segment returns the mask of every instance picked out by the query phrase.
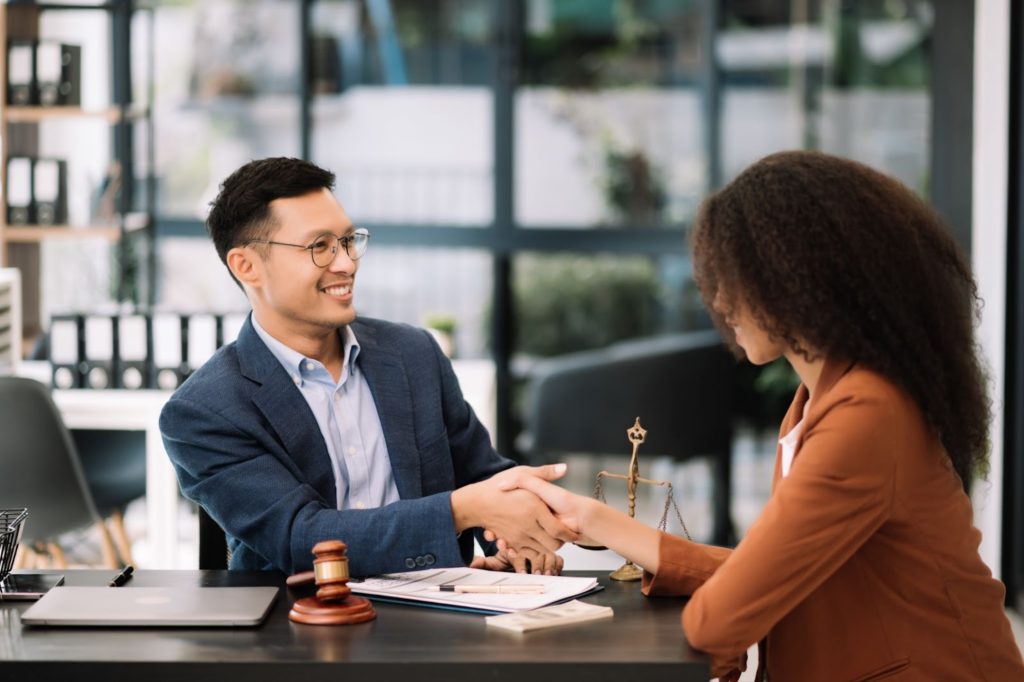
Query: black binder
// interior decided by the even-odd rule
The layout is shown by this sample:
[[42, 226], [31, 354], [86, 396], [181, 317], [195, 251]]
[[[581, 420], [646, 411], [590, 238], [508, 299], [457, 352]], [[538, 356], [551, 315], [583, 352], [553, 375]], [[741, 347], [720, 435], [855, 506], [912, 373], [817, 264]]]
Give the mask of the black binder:
[[122, 315], [117, 318], [115, 334], [117, 351], [116, 366], [116, 387], [126, 389], [143, 389], [151, 386], [150, 357], [151, 353], [150, 334], [151, 322], [149, 317], [141, 314]]
[[9, 225], [28, 225], [34, 223], [33, 188], [33, 163], [31, 157], [13, 156], [8, 159], [7, 166], [7, 221]]
[[37, 95], [36, 100], [41, 106], [79, 106], [81, 99], [81, 74], [80, 70], [81, 50], [80, 46], [64, 44], [54, 41], [43, 40], [36, 45], [35, 62]]
[[33, 210], [36, 224], [43, 225], [59, 225], [67, 222], [67, 174], [65, 161], [56, 159], [36, 159], [33, 164], [33, 179], [32, 183], [33, 201]]
[[35, 47], [33, 41], [13, 40], [8, 43], [7, 62], [7, 103], [16, 106], [28, 106], [36, 103], [35, 98], [36, 93], [35, 68]]
[[178, 314], [166, 313], [155, 313], [152, 318], [152, 326], [153, 370], [156, 387], [165, 390], [172, 390], [178, 387], [188, 375], [188, 368], [185, 360], [187, 356], [187, 318]]
[[84, 358], [84, 318], [80, 315], [55, 315], [51, 318], [48, 342], [48, 352], [52, 368], [52, 382], [54, 388], [62, 389], [81, 388], [83, 384], [81, 370], [81, 364]]
[[114, 360], [116, 356], [116, 317], [108, 315], [87, 315], [84, 322], [84, 343], [85, 351], [82, 371], [84, 383], [88, 388], [97, 389], [113, 388], [114, 384]]
[[186, 331], [187, 335], [186, 352], [187, 372], [190, 374], [201, 367], [216, 351], [219, 346], [219, 326], [217, 317], [212, 314], [192, 314], [187, 319]]

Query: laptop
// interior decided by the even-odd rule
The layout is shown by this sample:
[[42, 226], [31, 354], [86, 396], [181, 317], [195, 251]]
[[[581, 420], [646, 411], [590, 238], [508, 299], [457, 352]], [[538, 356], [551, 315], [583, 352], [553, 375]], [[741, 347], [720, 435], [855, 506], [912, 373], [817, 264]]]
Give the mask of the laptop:
[[21, 615], [23, 624], [49, 626], [218, 627], [257, 626], [265, 619], [280, 590], [276, 587], [87, 587], [63, 586], [53, 588]]

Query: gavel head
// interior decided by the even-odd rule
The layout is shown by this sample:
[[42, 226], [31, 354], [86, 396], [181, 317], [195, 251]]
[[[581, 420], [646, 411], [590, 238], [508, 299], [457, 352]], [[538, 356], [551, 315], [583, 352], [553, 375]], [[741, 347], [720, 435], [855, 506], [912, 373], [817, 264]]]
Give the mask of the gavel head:
[[342, 601], [348, 597], [352, 590], [346, 586], [349, 579], [348, 560], [346, 555], [347, 545], [339, 540], [328, 540], [317, 543], [312, 551], [316, 558], [313, 560], [315, 582], [318, 587], [316, 597], [324, 602], [333, 602]]

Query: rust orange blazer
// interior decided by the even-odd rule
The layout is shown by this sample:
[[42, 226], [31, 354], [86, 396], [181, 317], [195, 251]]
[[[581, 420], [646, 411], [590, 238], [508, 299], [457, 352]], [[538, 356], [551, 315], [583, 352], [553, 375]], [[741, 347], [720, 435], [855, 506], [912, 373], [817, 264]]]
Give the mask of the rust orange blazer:
[[[914, 401], [888, 380], [855, 364], [826, 362], [814, 400], [807, 407], [803, 432], [788, 476], [781, 479], [781, 453], [777, 453], [771, 498], [736, 550], [701, 545], [663, 533], [658, 574], [644, 576], [645, 594], [693, 594], [681, 617], [690, 644], [720, 659], [735, 658], [767, 636], [766, 671], [771, 682], [907, 680], [1024, 680], [1024, 665], [1003, 609], [1004, 588], [979, 557], [980, 532], [972, 525], [972, 507], [945, 452]], [[785, 435], [799, 422], [809, 395], [802, 385], [781, 428]]]

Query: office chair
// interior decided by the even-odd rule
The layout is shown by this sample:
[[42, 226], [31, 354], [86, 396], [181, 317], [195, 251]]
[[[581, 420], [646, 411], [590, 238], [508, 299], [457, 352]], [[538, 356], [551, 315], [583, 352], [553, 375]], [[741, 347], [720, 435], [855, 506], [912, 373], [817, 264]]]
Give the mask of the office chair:
[[71, 431], [72, 439], [80, 456], [86, 483], [101, 518], [109, 520], [117, 550], [124, 563], [134, 564], [130, 542], [123, 519], [125, 509], [129, 503], [144, 496], [146, 491], [145, 432], [82, 429]]
[[713, 543], [728, 546], [736, 541], [731, 515], [731, 454], [735, 360], [728, 354], [715, 330], [671, 335], [617, 343], [603, 349], [567, 354], [540, 362], [531, 374], [525, 423], [526, 432], [520, 442], [533, 463], [555, 462], [559, 453], [629, 454], [630, 448], [624, 433], [638, 415], [648, 432], [641, 455], [667, 455], [681, 461], [694, 457], [710, 457], [713, 469]]
[[201, 506], [198, 506], [199, 570], [222, 570], [228, 568], [229, 554], [225, 532]]
[[20, 377], [2, 376], [0, 381], [0, 464], [3, 470], [0, 476], [0, 506], [28, 508], [28, 516], [24, 524], [22, 543], [41, 553], [48, 553], [59, 568], [67, 565], [63, 553], [55, 539], [62, 534], [94, 525], [99, 530], [104, 562], [108, 567], [118, 568], [118, 560], [110, 535], [98, 512], [86, 483], [75, 446], [47, 387], [36, 381]]

